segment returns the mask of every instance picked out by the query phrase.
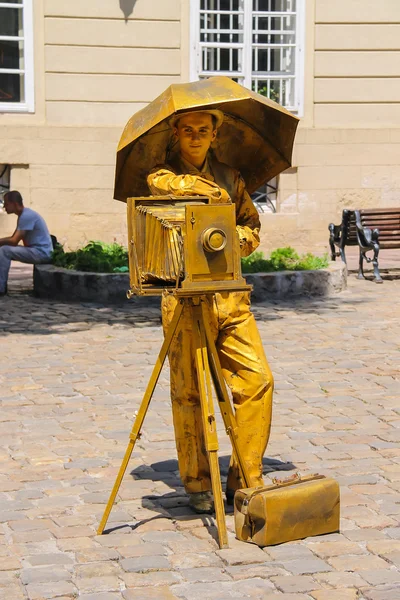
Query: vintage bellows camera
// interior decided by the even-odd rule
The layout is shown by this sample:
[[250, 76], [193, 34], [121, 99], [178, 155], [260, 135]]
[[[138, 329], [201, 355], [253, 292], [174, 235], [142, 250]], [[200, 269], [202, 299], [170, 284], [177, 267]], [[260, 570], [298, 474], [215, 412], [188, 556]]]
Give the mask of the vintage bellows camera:
[[240, 249], [236, 228], [235, 205], [231, 203], [214, 203], [207, 197], [148, 196], [144, 197], [128, 198], [129, 263], [131, 289], [127, 295], [158, 295], [168, 288], [190, 292], [199, 291], [210, 292], [249, 288], [241, 274]]

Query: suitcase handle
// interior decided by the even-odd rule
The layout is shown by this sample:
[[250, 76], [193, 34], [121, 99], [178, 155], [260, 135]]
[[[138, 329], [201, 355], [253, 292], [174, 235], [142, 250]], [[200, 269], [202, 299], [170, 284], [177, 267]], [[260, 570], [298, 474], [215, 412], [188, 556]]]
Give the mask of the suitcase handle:
[[246, 515], [248, 511], [248, 506], [252, 498], [256, 495], [261, 492], [272, 490], [281, 487], [285, 487], [291, 485], [295, 485], [301, 483], [325, 478], [325, 476], [317, 473], [309, 476], [301, 477], [299, 473], [295, 473], [295, 474], [285, 479], [281, 480], [277, 478], [273, 478], [273, 485], [263, 487], [259, 487], [254, 490], [249, 496], [244, 499], [241, 510], [242, 514]]
[[276, 485], [284, 484], [294, 482], [301, 479], [300, 473], [296, 472], [296, 473], [283, 479], [280, 479], [276, 477], [272, 479], [272, 483]]

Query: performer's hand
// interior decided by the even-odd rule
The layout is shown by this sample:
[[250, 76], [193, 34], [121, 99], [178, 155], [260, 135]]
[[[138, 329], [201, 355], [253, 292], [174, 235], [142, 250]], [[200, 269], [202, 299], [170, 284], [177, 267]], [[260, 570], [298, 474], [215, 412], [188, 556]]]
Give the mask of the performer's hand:
[[220, 188], [221, 193], [220, 202], [223, 203], [227, 203], [231, 201], [231, 199], [228, 193], [224, 188]]

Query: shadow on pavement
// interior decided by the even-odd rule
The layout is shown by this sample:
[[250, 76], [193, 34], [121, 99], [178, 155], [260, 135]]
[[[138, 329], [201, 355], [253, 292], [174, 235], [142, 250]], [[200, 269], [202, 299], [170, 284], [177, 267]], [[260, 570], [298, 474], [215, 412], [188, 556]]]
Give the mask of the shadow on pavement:
[[[164, 460], [148, 466], [142, 466], [130, 472], [134, 480], [144, 480], [159, 481], [169, 486], [172, 491], [162, 495], [149, 494], [142, 497], [142, 506], [153, 511], [159, 511], [160, 514], [138, 522], [132, 525], [126, 524], [107, 529], [105, 533], [128, 527], [134, 530], [139, 528], [147, 522], [162, 518], [177, 521], [182, 520], [201, 519], [211, 536], [218, 542], [217, 531], [213, 515], [200, 515], [193, 512], [188, 505], [188, 499], [179, 475], [177, 459]], [[277, 459], [263, 458], [263, 474], [291, 471], [297, 468], [292, 462], [283, 462]], [[230, 456], [219, 456], [219, 462], [223, 491], [229, 466]], [[233, 507], [225, 505], [225, 514], [233, 514]]]
[[[115, 326], [126, 329], [159, 326], [161, 331], [160, 298], [137, 298], [120, 305], [106, 305], [91, 303], [67, 303], [39, 299], [28, 294], [13, 293], [0, 299], [0, 335], [17, 334], [38, 335], [59, 334], [91, 330], [92, 328], [103, 325]], [[251, 307], [258, 322], [265, 322], [283, 319], [286, 313], [295, 311], [300, 314], [311, 313], [320, 314], [338, 310], [355, 311], [357, 306], [370, 300], [369, 296], [379, 287], [368, 282], [367, 282], [372, 291], [363, 286], [363, 296], [350, 297], [345, 293], [325, 298], [300, 297], [277, 301], [266, 301], [262, 303], [254, 303]]]

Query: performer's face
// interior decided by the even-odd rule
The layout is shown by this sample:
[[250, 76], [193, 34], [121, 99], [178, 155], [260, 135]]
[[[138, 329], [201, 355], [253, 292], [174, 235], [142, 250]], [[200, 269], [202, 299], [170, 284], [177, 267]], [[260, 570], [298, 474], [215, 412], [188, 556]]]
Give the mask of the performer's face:
[[215, 139], [217, 131], [214, 127], [211, 114], [199, 112], [195, 112], [191, 114], [182, 116], [177, 123], [175, 129], [175, 133], [180, 143], [180, 151], [183, 158], [198, 168], [202, 166], [205, 160], [206, 156], [211, 144]]

